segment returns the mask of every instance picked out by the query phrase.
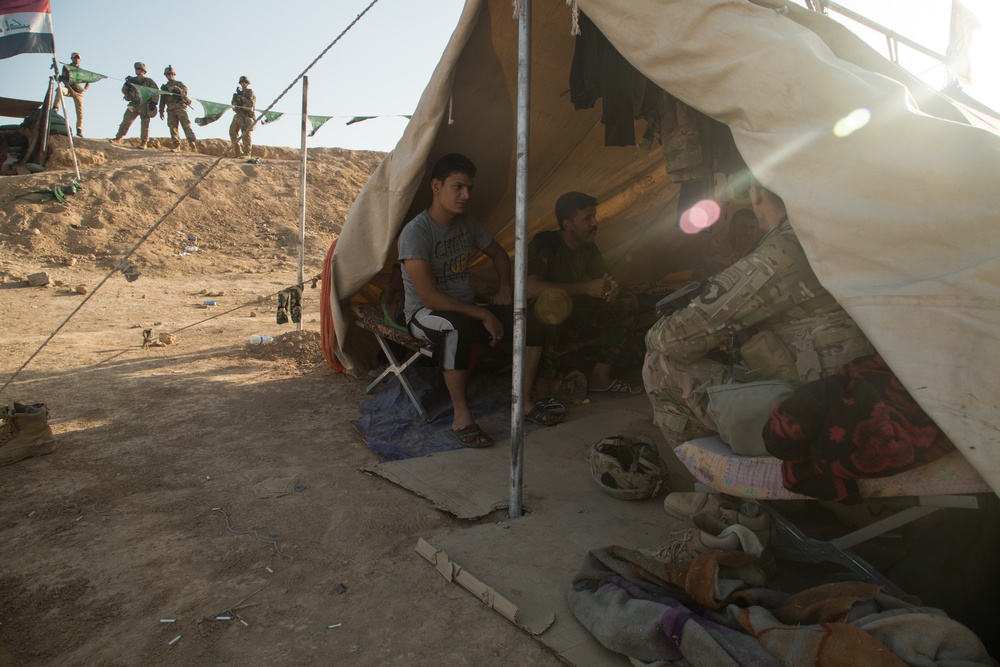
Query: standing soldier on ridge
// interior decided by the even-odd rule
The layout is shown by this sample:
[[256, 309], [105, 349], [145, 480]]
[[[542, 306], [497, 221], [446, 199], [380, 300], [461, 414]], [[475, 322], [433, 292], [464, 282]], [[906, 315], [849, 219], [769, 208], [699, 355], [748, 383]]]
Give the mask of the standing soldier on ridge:
[[[58, 80], [62, 88], [64, 95], [67, 95], [73, 99], [76, 115], [76, 136], [82, 138], [83, 114], [83, 94], [89, 88], [90, 82], [82, 83], [73, 82], [71, 74], [67, 66], [63, 65], [62, 69]], [[74, 51], [71, 55], [71, 62], [72, 66], [79, 68], [81, 59], [81, 54]], [[59, 98], [57, 95], [52, 110], [58, 112], [59, 108]], [[68, 112], [66, 118], [68, 126]]]
[[148, 143], [150, 119], [156, 116], [157, 110], [155, 98], [149, 98], [145, 103], [140, 92], [135, 86], [157, 89], [158, 87], [154, 80], [146, 76], [146, 65], [141, 62], [134, 62], [134, 68], [137, 75], [127, 77], [121, 91], [128, 104], [115, 138], [109, 141], [115, 144], [119, 144], [136, 118], [140, 118], [141, 128], [141, 140], [140, 149], [145, 149]]
[[166, 120], [172, 141], [171, 149], [175, 152], [180, 151], [180, 145], [178, 125], [183, 128], [189, 146], [192, 151], [198, 152], [198, 144], [188, 115], [187, 108], [191, 103], [186, 85], [175, 79], [176, 73], [173, 67], [168, 65], [164, 72], [167, 82], [161, 86], [161, 90], [167, 93], [160, 96], [159, 107], [159, 116], [162, 121], [165, 108], [167, 112]]
[[234, 157], [238, 158], [242, 156], [250, 157], [252, 149], [251, 134], [255, 117], [256, 96], [249, 87], [250, 81], [248, 77], [244, 75], [239, 78], [239, 86], [233, 96], [231, 104], [235, 114], [229, 130], [231, 141], [235, 145], [242, 131], [242, 152], [239, 144], [234, 146]]

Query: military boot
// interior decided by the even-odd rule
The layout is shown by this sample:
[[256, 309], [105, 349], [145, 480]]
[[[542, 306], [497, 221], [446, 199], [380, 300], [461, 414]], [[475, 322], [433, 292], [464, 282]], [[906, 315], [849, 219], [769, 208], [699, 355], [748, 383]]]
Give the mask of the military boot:
[[55, 439], [48, 422], [48, 410], [44, 404], [26, 405], [14, 402], [0, 410], [0, 418], [4, 423], [0, 427], [0, 466], [8, 465], [27, 458], [51, 453], [55, 448]]
[[192, 140], [188, 142], [189, 149], [193, 152], [198, 153], [200, 152], [200, 146], [197, 140]]

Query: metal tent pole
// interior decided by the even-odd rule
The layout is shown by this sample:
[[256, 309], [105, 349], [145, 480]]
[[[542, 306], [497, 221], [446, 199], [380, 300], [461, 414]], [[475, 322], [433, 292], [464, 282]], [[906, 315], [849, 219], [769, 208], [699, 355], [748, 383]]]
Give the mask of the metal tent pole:
[[[308, 76], [302, 76], [302, 83], [301, 145], [300, 188], [300, 204], [298, 250], [298, 268], [297, 285], [303, 286], [304, 278], [305, 217], [306, 209], [307, 142], [308, 108]], [[297, 331], [302, 331], [301, 319], [296, 324]]]
[[530, 28], [531, 0], [521, 0], [518, 18], [518, 85], [515, 238], [513, 311], [514, 317], [511, 430], [511, 466], [508, 513], [510, 518], [520, 517], [522, 513], [523, 450], [524, 428], [524, 394], [531, 389], [525, 386], [524, 367], [524, 351], [526, 336], [526, 235], [530, 92]]

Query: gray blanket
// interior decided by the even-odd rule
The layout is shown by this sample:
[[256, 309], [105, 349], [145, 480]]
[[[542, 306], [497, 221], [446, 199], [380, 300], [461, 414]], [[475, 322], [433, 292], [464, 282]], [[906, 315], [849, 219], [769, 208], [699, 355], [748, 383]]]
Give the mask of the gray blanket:
[[758, 586], [758, 573], [728, 552], [709, 552], [686, 564], [668, 565], [634, 550], [613, 546], [590, 551], [568, 594], [569, 607], [581, 623], [608, 649], [625, 655], [637, 663], [661, 663], [713, 667], [728, 665], [840, 665], [946, 667], [995, 666], [975, 634], [937, 609], [913, 606], [880, 592], [876, 585], [851, 582], [824, 585], [791, 595]]

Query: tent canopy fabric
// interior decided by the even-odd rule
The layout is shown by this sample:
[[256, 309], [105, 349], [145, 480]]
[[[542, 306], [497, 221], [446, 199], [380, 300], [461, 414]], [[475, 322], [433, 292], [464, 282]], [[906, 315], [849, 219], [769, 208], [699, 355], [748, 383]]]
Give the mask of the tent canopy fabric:
[[[784, 199], [793, 225], [820, 280], [857, 321], [901, 380], [995, 491], [1000, 491], [1000, 377], [990, 360], [1000, 337], [1000, 238], [993, 230], [1000, 200], [995, 174], [1000, 170], [1000, 136], [967, 123], [961, 109], [885, 60], [839, 25], [817, 13], [769, 0], [579, 0], [579, 7], [633, 66], [665, 91], [730, 128], [740, 154], [759, 180]], [[350, 299], [375, 300], [386, 268], [395, 260], [395, 242], [402, 225], [430, 202], [425, 171], [445, 152], [464, 152], [478, 165], [472, 211], [507, 249], [513, 248], [517, 83], [517, 28], [508, 0], [468, 0], [458, 24], [400, 142], [377, 169], [352, 206], [330, 264], [332, 310], [338, 357], [351, 374], [366, 370], [357, 328], [348, 326]], [[528, 189], [528, 237], [556, 226], [552, 206], [560, 193], [576, 189], [598, 197], [601, 226], [597, 242], [620, 279], [634, 285], [690, 268], [692, 255], [712, 234], [685, 235], [676, 225], [678, 187], [665, 171], [661, 148], [605, 147], [600, 107], [575, 112], [567, 94], [573, 43], [570, 8], [558, 0], [532, 2], [531, 102]], [[832, 132], [838, 121], [859, 108], [869, 111], [870, 122], [846, 137]]]
[[42, 105], [42, 101], [32, 101], [16, 99], [12, 98], [0, 97], [0, 117], [17, 118], [24, 118], [32, 111], [38, 108]]

